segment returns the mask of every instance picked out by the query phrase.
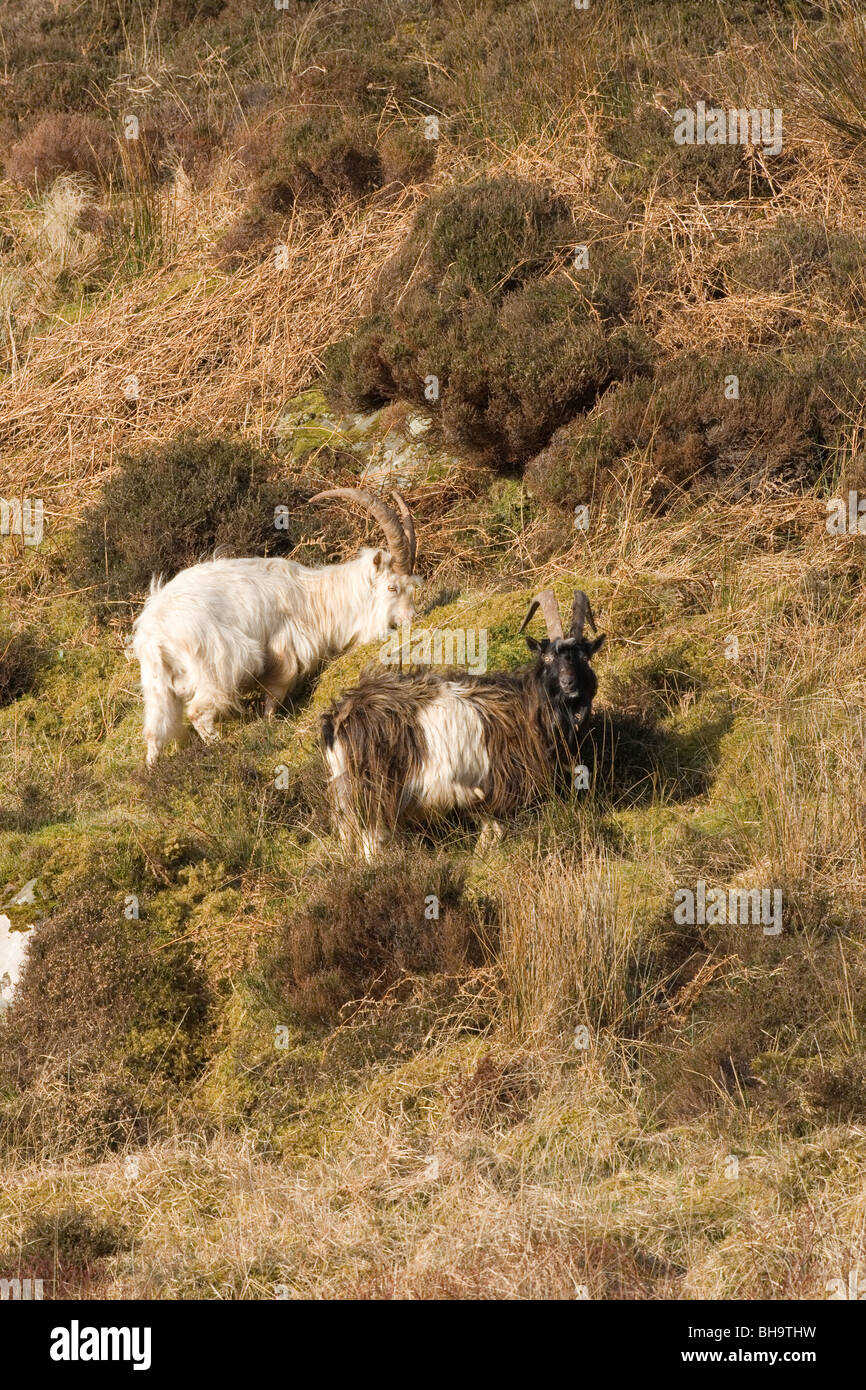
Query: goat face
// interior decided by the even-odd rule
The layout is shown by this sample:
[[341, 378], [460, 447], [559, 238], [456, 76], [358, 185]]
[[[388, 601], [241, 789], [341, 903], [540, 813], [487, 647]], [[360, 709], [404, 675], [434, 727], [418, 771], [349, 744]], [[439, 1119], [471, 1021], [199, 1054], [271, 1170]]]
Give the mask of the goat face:
[[415, 590], [421, 582], [417, 576], [401, 574], [395, 567], [391, 555], [382, 549], [363, 551], [369, 559], [369, 580], [372, 592], [370, 636], [367, 641], [386, 636], [389, 630], [404, 623], [411, 623], [415, 616]]
[[552, 703], [564, 702], [572, 717], [574, 728], [578, 729], [588, 720], [597, 688], [597, 678], [590, 664], [591, 659], [605, 643], [605, 633], [593, 639], [566, 637], [537, 641], [530, 636], [526, 639], [530, 650], [537, 655], [537, 672], [542, 688]]

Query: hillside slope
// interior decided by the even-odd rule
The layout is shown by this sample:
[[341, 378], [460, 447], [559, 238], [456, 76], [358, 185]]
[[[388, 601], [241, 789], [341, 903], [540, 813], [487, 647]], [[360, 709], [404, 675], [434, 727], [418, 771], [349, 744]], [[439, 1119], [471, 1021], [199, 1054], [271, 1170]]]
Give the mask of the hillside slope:
[[[0, 535], [0, 914], [29, 940], [27, 962], [0, 1022], [0, 1272], [44, 1279], [52, 1296], [179, 1298], [819, 1298], [865, 1264], [865, 1117], [864, 536], [830, 506], [863, 486], [862, 411], [866, 337], [866, 206], [862, 170], [866, 40], [854, 5], [592, 4], [585, 13], [549, 0], [418, 6], [292, 2], [257, 14], [234, 0], [169, 0], [143, 19], [137, 5], [0, 3], [6, 73], [0, 193], [0, 497], [42, 503], [42, 536]], [[516, 668], [527, 655], [518, 628], [532, 594], [552, 584], [563, 607], [583, 587], [608, 638], [586, 754], [591, 786], [524, 812], [493, 843], [461, 818], [403, 834], [374, 866], [347, 857], [332, 836], [316, 734], [321, 712], [380, 652], [377, 644], [338, 657], [270, 722], [254, 700], [211, 749], [195, 741], [144, 772], [138, 675], [124, 648], [153, 570], [170, 573], [220, 548], [324, 563], [375, 539], [374, 528], [345, 511], [306, 505], [317, 487], [401, 485], [416, 516], [423, 583], [419, 628], [483, 634], [489, 669]], [[782, 150], [764, 143], [677, 145], [676, 112], [701, 104], [782, 112]], [[683, 893], [781, 892], [781, 925], [682, 919]]]

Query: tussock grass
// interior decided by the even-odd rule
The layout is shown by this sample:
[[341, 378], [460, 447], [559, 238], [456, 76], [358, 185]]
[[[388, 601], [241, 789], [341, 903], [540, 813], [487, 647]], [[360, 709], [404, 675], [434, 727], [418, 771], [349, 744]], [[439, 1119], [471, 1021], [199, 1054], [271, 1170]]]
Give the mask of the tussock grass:
[[561, 854], [551, 859], [535, 858], [520, 873], [508, 872], [499, 886], [499, 909], [502, 935], [501, 954], [512, 1027], [528, 1037], [574, 1031], [591, 1020], [593, 1030], [609, 1028], [627, 1035], [639, 1009], [640, 928], [634, 904], [627, 905], [616, 865], [603, 847], [589, 844], [570, 861]]

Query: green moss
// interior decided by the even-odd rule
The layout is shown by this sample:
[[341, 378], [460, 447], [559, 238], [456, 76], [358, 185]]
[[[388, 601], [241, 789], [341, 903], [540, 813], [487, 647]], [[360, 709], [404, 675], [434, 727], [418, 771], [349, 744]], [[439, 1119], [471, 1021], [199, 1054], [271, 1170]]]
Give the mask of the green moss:
[[273, 429], [283, 455], [291, 459], [293, 465], [299, 465], [326, 449], [348, 448], [352, 441], [337, 428], [337, 423], [330, 414], [324, 395], [317, 389], [310, 389], [291, 399]]

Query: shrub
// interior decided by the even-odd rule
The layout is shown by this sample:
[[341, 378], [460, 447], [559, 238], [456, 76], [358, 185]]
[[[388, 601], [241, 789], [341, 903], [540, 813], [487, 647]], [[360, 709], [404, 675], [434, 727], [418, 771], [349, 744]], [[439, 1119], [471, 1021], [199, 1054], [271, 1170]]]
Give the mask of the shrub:
[[343, 118], [338, 110], [327, 108], [305, 111], [300, 118], [274, 109], [250, 129], [236, 132], [231, 143], [237, 159], [255, 177], [248, 203], [252, 216], [262, 212], [287, 213], [296, 202], [330, 207], [342, 199], [361, 200], [383, 183], [382, 161], [374, 146], [375, 128], [368, 130], [365, 121]]
[[608, 383], [646, 368], [649, 353], [641, 334], [623, 324], [633, 294], [634, 271], [627, 257], [601, 240], [592, 242], [589, 271], [565, 273], [566, 258], [578, 236], [565, 203], [547, 190], [512, 179], [483, 179], [432, 198], [420, 213], [404, 246], [385, 268], [370, 312], [351, 340], [334, 346], [325, 357], [329, 395], [340, 408], [368, 409], [402, 396], [429, 408], [426, 392], [430, 376], [438, 379], [442, 428], [449, 439], [513, 466], [532, 456], [564, 421], [589, 408]]
[[19, 124], [48, 111], [72, 111], [86, 107], [94, 98], [94, 91], [105, 88], [117, 72], [118, 56], [126, 47], [128, 17], [118, 8], [87, 1], [81, 4], [41, 7], [4, 6], [2, 15], [3, 47], [7, 65], [4, 77], [4, 107]]
[[330, 143], [321, 157], [313, 165], [313, 172], [329, 195], [334, 199], [345, 197], [359, 198], [377, 188], [382, 182], [381, 162], [377, 153], [372, 150], [358, 147], [348, 138], [340, 138]]
[[431, 173], [436, 157], [436, 141], [426, 139], [416, 130], [395, 126], [385, 132], [378, 144], [378, 152], [381, 162], [383, 184], [408, 185], [423, 182]]
[[96, 1212], [82, 1206], [56, 1205], [41, 1206], [36, 1212], [22, 1212], [22, 1224], [16, 1240], [10, 1237], [6, 1250], [0, 1248], [0, 1260], [6, 1268], [15, 1268], [24, 1261], [30, 1277], [41, 1279], [52, 1298], [93, 1297], [104, 1274], [105, 1261], [131, 1245], [130, 1234], [123, 1221], [114, 1216], [107, 1222]]
[[[750, 355], [725, 353], [701, 358], [683, 353], [659, 365], [653, 378], [619, 383], [603, 396], [591, 413], [564, 426], [526, 468], [529, 490], [541, 501], [570, 509], [603, 493], [610, 478], [621, 475], [626, 464], [642, 478], [652, 505], [664, 505], [685, 489], [703, 495], [724, 486], [732, 495], [752, 489], [759, 478], [765, 485], [801, 488], [813, 485], [825, 467], [844, 415], [845, 382], [854, 382], [860, 369], [854, 360], [813, 351], [784, 360], [776, 354]], [[739, 377], [739, 400], [726, 400], [724, 382], [731, 374]]]
[[109, 126], [95, 117], [71, 114], [55, 114], [43, 117], [27, 135], [12, 147], [5, 160], [5, 170], [7, 177], [32, 189], [45, 190], [58, 175], [71, 173], [90, 177], [102, 183], [106, 183], [118, 165], [119, 157], [118, 144]]
[[[70, 896], [33, 932], [27, 964], [0, 1034], [0, 1085], [7, 1138], [27, 1145], [37, 1137], [27, 1126], [38, 1122], [44, 1142], [54, 1140], [61, 1148], [80, 1143], [97, 1152], [117, 1146], [135, 1134], [143, 1134], [148, 1123], [204, 1065], [211, 999], [182, 942], [156, 942], [138, 920], [126, 920], [122, 897], [88, 888]], [[48, 1092], [54, 1095], [54, 1107], [44, 1103]]]
[[[463, 899], [463, 873], [442, 856], [392, 853], [380, 867], [343, 867], [317, 885], [305, 905], [286, 919], [262, 964], [268, 986], [304, 1020], [334, 1021], [343, 1005], [370, 995], [381, 999], [409, 975], [436, 972], [455, 973], [484, 962], [483, 946], [475, 927], [475, 912]], [[438, 919], [429, 919], [425, 914], [432, 895], [438, 902]]]
[[408, 183], [426, 175], [436, 154], [417, 127], [415, 131], [391, 129], [379, 140], [383, 92], [390, 92], [389, 103], [428, 98], [426, 69], [420, 60], [382, 49], [376, 31], [377, 23], [372, 14], [356, 10], [343, 12], [330, 27], [331, 44], [342, 29], [344, 42], [309, 54], [304, 66], [289, 79], [288, 99], [260, 100], [265, 107], [250, 126], [237, 127], [230, 142], [237, 158], [254, 179], [249, 202], [250, 211], [287, 212], [295, 201], [329, 209], [340, 199], [360, 200], [385, 183]]
[[196, 23], [200, 23], [219, 16], [226, 6], [226, 0], [169, 0], [165, 13], [165, 19], [171, 28], [185, 28]]
[[[182, 436], [172, 442], [123, 457], [98, 502], [85, 513], [76, 539], [76, 565], [86, 582], [94, 586], [97, 603], [131, 599], [146, 589], [153, 574], [173, 575], [186, 566], [212, 556], [214, 550], [237, 554], [280, 553], [292, 548], [301, 531], [292, 504], [299, 505], [297, 494], [277, 482], [270, 459], [245, 443]], [[289, 530], [274, 529], [274, 507], [280, 503], [290, 506]]]
[[[641, 104], [624, 118], [615, 119], [604, 139], [616, 161], [611, 174], [612, 186], [624, 197], [645, 197], [652, 187], [656, 197], [693, 200], [696, 195], [701, 201], [722, 201], [771, 196], [773, 189], [763, 170], [742, 145], [676, 145], [673, 138], [674, 122], [672, 114], [649, 104]], [[781, 171], [782, 156], [770, 161], [771, 172], [777, 177]], [[690, 106], [690, 102], [685, 99], [672, 105]]]
[[563, 278], [529, 285], [507, 297], [494, 325], [486, 313], [461, 319], [461, 339], [455, 344], [444, 371], [445, 388], [441, 419], [447, 435], [456, 442], [486, 448], [513, 464], [530, 458], [550, 437], [552, 431], [577, 414], [590, 408], [599, 394], [612, 382], [641, 368], [646, 356], [640, 335], [620, 328], [608, 334], [585, 310], [569, 281]]
[[37, 1261], [56, 1261], [63, 1266], [74, 1264], [88, 1264], [104, 1259], [125, 1247], [125, 1233], [121, 1227], [107, 1224], [85, 1208], [63, 1207], [58, 1210], [40, 1210], [29, 1218], [23, 1233], [22, 1243]]
[[801, 295], [818, 293], [836, 308], [857, 315], [866, 308], [866, 239], [856, 233], [829, 228], [822, 222], [805, 218], [783, 217], [746, 245], [732, 261], [727, 274], [728, 287], [737, 292], [793, 293]]
[[411, 274], [414, 286], [422, 286], [447, 306], [477, 292], [498, 303], [507, 293], [562, 264], [578, 238], [567, 202], [547, 188], [511, 177], [483, 178], [441, 191], [422, 207], [405, 242], [383, 275], [378, 297], [381, 307], [390, 307], [394, 298], [402, 293]]
[[40, 649], [33, 635], [27, 628], [10, 633], [0, 630], [0, 708], [27, 693], [31, 688], [39, 667]]
[[314, 138], [308, 142], [298, 141], [298, 148], [304, 152], [291, 160], [274, 164], [259, 182], [257, 194], [264, 206], [276, 211], [288, 211], [295, 202], [318, 204], [329, 208], [341, 199], [360, 200], [382, 184], [381, 162], [376, 151], [344, 133], [323, 143]]
[[[343, 12], [343, 23], [354, 27], [354, 33], [343, 32], [352, 49], [334, 44], [335, 30], [331, 29], [331, 46], [320, 51], [315, 59], [292, 78], [292, 96], [308, 110], [336, 110], [344, 119], [351, 115], [357, 119], [365, 113], [378, 120], [381, 112], [383, 92], [390, 92], [392, 102], [398, 103], [425, 95], [427, 91], [427, 68], [422, 58], [397, 51], [392, 30], [384, 16], [371, 9], [365, 11]], [[379, 41], [387, 35], [389, 42], [387, 47]]]

